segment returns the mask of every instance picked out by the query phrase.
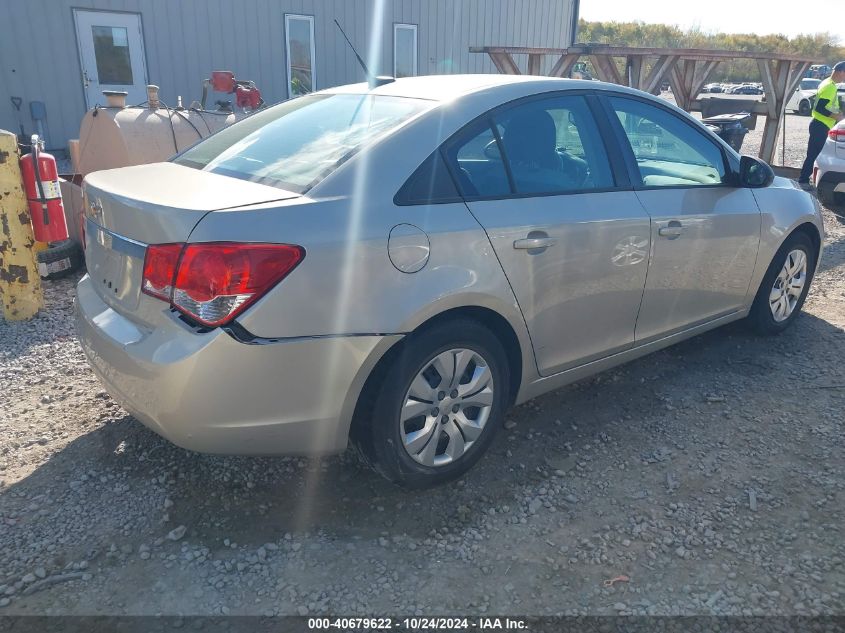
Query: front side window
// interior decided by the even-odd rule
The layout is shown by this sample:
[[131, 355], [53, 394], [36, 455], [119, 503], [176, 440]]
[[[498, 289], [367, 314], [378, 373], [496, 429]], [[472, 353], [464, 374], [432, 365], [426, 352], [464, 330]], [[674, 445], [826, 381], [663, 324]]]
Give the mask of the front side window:
[[616, 114], [633, 151], [643, 185], [647, 187], [718, 185], [726, 181], [726, 171], [723, 154], [719, 146], [700, 131], [667, 110], [636, 100], [612, 96], [609, 101]]
[[292, 15], [285, 15], [285, 29], [287, 60], [288, 93], [290, 97], [294, 97], [315, 91], [314, 60], [315, 56], [314, 33], [314, 20], [312, 16]]
[[435, 102], [400, 97], [346, 94], [320, 94], [301, 97], [258, 112], [202, 141], [174, 159], [175, 163], [245, 180], [276, 186], [299, 193], [304, 193], [333, 171], [353, 154], [416, 115], [433, 106]]
[[526, 102], [496, 114], [494, 120], [500, 130], [505, 157], [510, 169], [517, 194], [549, 194], [609, 188], [614, 186], [613, 175], [599, 131], [585, 99], [581, 96], [557, 96], [551, 98]]
[[418, 75], [417, 60], [417, 26], [412, 24], [394, 24], [394, 77], [398, 78], [414, 76]]

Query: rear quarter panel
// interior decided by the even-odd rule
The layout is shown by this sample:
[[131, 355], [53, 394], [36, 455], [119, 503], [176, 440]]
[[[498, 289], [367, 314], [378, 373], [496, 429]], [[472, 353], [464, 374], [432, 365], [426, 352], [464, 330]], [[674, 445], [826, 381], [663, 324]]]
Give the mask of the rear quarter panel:
[[[305, 248], [306, 256], [298, 268], [237, 320], [254, 335], [267, 338], [408, 333], [443, 311], [466, 306], [485, 307], [498, 313], [510, 323], [520, 341], [523, 357], [523, 379], [531, 379], [537, 371], [524, 320], [486, 234], [463, 203], [397, 206], [393, 197], [412, 172], [448, 137], [470, 119], [492, 106], [480, 96], [469, 110], [453, 105], [438, 110], [397, 132], [389, 140], [361, 153], [301, 199], [209, 213], [190, 235], [191, 242], [223, 240], [295, 243]], [[431, 252], [427, 264], [417, 273], [404, 273], [393, 266], [388, 254], [388, 237], [393, 226], [411, 224], [427, 234]]]

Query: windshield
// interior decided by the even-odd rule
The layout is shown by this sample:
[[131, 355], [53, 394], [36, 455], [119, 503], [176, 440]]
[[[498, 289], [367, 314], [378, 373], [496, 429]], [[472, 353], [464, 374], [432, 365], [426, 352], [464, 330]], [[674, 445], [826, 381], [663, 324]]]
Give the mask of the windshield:
[[802, 79], [800, 84], [801, 90], [816, 90], [821, 82], [817, 79]]
[[341, 94], [337, 95], [309, 95], [294, 99], [254, 114], [199, 143], [174, 159], [179, 164], [232, 177], [275, 186], [303, 194], [318, 183], [352, 155], [379, 136], [394, 129], [415, 115], [433, 106], [434, 102], [398, 97]]

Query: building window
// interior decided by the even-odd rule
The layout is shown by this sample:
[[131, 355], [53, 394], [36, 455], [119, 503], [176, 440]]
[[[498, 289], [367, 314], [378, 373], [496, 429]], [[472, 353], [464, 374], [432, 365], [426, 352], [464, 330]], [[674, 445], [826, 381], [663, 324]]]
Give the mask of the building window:
[[403, 77], [416, 76], [418, 72], [417, 63], [417, 25], [411, 24], [394, 24], [394, 77], [399, 78]]
[[315, 54], [314, 29], [314, 18], [310, 16], [285, 14], [285, 31], [287, 62], [288, 96], [293, 97], [312, 92], [315, 88], [316, 84], [314, 68]]

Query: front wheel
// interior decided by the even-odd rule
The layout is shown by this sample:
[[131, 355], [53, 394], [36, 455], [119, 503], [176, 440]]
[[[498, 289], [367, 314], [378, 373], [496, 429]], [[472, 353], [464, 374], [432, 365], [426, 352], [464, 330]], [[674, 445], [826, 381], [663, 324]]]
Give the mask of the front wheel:
[[509, 377], [506, 354], [496, 337], [486, 328], [475, 321], [462, 319], [441, 323], [411, 336], [385, 373], [384, 379], [377, 391], [369, 420], [363, 420], [353, 439], [366, 460], [379, 472], [394, 483], [412, 488], [422, 488], [444, 483], [461, 475], [477, 462], [492, 441], [508, 405]]
[[803, 100], [799, 103], [798, 114], [802, 116], [809, 116], [811, 113], [811, 106], [809, 100]]
[[795, 233], [786, 240], [774, 257], [764, 277], [753, 304], [748, 319], [753, 329], [761, 334], [775, 334], [784, 330], [792, 324], [800, 312], [809, 290], [815, 268], [817, 252], [812, 242], [805, 233]]

